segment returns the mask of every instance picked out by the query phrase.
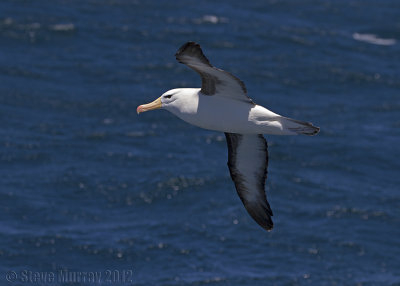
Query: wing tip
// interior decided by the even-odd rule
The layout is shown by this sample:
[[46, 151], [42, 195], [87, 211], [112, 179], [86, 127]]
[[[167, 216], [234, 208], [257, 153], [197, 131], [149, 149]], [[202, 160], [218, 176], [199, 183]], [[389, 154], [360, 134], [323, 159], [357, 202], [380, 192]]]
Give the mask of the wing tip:
[[193, 41], [188, 41], [190, 42], [187, 42], [180, 47], [176, 53], [175, 56], [179, 56], [178, 55], [183, 53], [187, 48], [191, 47], [195, 47], [200, 48], [200, 45], [197, 43]]
[[262, 228], [268, 232], [271, 232], [273, 229], [274, 225], [271, 219], [270, 218], [266, 221], [260, 222], [261, 221], [256, 221], [258, 225], [262, 227]]
[[256, 221], [262, 228], [269, 232], [272, 231], [272, 230], [274, 226], [273, 222], [270, 216], [268, 216], [267, 219], [262, 222]]
[[267, 232], [271, 232], [273, 229], [273, 223], [272, 225], [267, 227], [263, 227]]
[[178, 62], [185, 64], [186, 63], [183, 57], [186, 56], [198, 58], [201, 62], [210, 66], [211, 67], [212, 66], [207, 58], [204, 54], [201, 48], [200, 44], [197, 43], [193, 41], [189, 41], [182, 45], [178, 50], [175, 55], [176, 58]]
[[250, 204], [245, 204], [245, 207], [250, 216], [252, 217], [254, 221], [258, 224], [264, 229], [268, 231], [272, 230], [274, 225], [271, 217], [273, 216], [272, 210], [270, 208], [268, 204], [268, 207], [262, 205], [256, 204], [258, 205]]
[[274, 226], [273, 222], [270, 216], [264, 217], [262, 219], [258, 218], [256, 220], [256, 218], [252, 216], [252, 217], [258, 225], [262, 227], [265, 230], [269, 232], [272, 231], [272, 230]]

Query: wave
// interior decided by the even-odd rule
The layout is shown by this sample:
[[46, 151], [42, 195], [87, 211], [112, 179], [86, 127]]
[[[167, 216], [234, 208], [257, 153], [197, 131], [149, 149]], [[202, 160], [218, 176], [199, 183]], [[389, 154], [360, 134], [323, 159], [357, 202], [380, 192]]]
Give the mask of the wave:
[[395, 45], [397, 40], [389, 38], [387, 39], [377, 37], [375, 34], [370, 34], [352, 33], [354, 34], [352, 36], [355, 40], [364, 42], [377, 45], [388, 46]]

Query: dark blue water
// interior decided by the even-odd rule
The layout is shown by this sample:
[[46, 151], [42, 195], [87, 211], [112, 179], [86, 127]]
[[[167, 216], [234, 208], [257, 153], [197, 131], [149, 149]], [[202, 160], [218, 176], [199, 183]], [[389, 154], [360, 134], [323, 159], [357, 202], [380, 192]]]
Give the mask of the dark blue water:
[[[400, 2], [396, 0], [317, 1], [313, 0], [289, 1], [134, 1], [112, 0], [70, 1], [20, 1], [2, 0], [0, 6], [0, 285], [202, 285], [400, 285], [400, 147]], [[170, 88], [200, 86], [198, 75], [175, 61], [175, 51], [186, 41], [198, 41], [212, 63], [235, 74], [246, 83], [249, 94], [257, 103], [285, 116], [313, 122], [322, 129], [317, 137], [290, 137], [268, 136], [270, 159], [267, 192], [274, 214], [275, 227], [271, 233], [264, 232], [248, 215], [238, 197], [226, 166], [227, 150], [224, 135], [190, 126], [165, 111], [155, 111], [136, 116], [136, 106], [153, 100]], [[60, 270], [75, 272], [102, 272], [101, 281], [57, 280]], [[56, 280], [25, 278], [24, 273], [56, 273]], [[128, 283], [109, 276], [107, 270], [126, 274]], [[16, 280], [11, 281], [9, 271], [15, 271]]]

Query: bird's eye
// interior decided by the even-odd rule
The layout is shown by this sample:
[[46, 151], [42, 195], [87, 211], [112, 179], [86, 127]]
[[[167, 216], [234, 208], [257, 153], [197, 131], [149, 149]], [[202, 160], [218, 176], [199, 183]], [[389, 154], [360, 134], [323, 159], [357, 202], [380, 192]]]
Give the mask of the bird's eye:
[[170, 95], [165, 95], [164, 97], [169, 99], [170, 98], [171, 98], [173, 94], [168, 94]]

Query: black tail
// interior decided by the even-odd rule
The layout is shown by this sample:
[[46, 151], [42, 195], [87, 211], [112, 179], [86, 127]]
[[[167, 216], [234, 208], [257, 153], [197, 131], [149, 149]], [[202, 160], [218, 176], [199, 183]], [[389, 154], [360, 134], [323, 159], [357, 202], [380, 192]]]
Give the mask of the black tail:
[[284, 119], [285, 119], [287, 124], [286, 128], [289, 130], [298, 134], [302, 134], [312, 136], [317, 134], [320, 130], [320, 128], [312, 125], [314, 124], [307, 122], [301, 121], [285, 117]]

